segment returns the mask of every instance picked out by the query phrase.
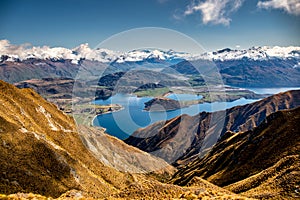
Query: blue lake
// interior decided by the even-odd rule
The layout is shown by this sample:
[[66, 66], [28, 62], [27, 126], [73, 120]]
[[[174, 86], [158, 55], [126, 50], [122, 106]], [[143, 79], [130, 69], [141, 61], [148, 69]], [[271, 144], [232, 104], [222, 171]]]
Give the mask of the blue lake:
[[[246, 99], [242, 98], [238, 100], [231, 102], [222, 102], [206, 103], [194, 105], [180, 109], [164, 112], [153, 112], [143, 111], [144, 103], [152, 99], [152, 97], [144, 97], [140, 98], [132, 95], [121, 94], [117, 94], [106, 100], [99, 100], [94, 102], [97, 104], [102, 104], [106, 105], [111, 104], [117, 104], [121, 105], [125, 108], [120, 111], [97, 116], [93, 122], [95, 126], [100, 126], [106, 128], [106, 132], [121, 139], [125, 139], [129, 136], [136, 130], [147, 126], [155, 122], [162, 120], [167, 120], [173, 118], [182, 114], [187, 114], [192, 116], [197, 114], [203, 111], [211, 112], [225, 109], [240, 105], [244, 105], [258, 100]], [[284, 88], [246, 88], [260, 94], [273, 94], [290, 90], [300, 89], [299, 87], [286, 87]], [[184, 94], [170, 94], [166, 97], [177, 100], [195, 100], [203, 98], [201, 95]]]
[[252, 91], [258, 94], [274, 94], [287, 91], [292, 90], [300, 90], [300, 87], [284, 87], [280, 88], [245, 88]]
[[[117, 104], [122, 105], [124, 109], [116, 112], [110, 113], [105, 114], [97, 116], [93, 122], [95, 126], [100, 126], [106, 128], [106, 132], [121, 139], [125, 139], [129, 136], [136, 130], [147, 126], [155, 122], [162, 120], [167, 120], [173, 118], [182, 114], [195, 115], [200, 112], [205, 111], [209, 112], [227, 109], [238, 105], [242, 105], [254, 102], [257, 100], [250, 99], [246, 99], [242, 98], [238, 100], [231, 102], [222, 102], [206, 103], [194, 105], [187, 107], [181, 109], [163, 112], [153, 112], [143, 111], [144, 103], [152, 99], [151, 97], [144, 97], [140, 98], [135, 96], [123, 94], [117, 94], [106, 100], [99, 100], [94, 102], [97, 104], [107, 105], [110, 104]], [[185, 94], [175, 95], [177, 94], [172, 94], [167, 97], [178, 100], [191, 100], [203, 98], [201, 96]]]

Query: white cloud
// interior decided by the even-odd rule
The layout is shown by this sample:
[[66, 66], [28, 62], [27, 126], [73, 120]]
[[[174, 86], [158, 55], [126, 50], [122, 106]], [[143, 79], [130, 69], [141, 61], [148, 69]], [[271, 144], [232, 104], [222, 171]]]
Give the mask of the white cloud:
[[269, 0], [267, 1], [259, 1], [257, 5], [258, 8], [271, 9], [280, 9], [285, 11], [290, 14], [295, 15], [300, 15], [300, 0]]
[[197, 2], [193, 1], [187, 8], [184, 13], [184, 15], [190, 15], [199, 12], [202, 14], [202, 22], [205, 24], [222, 24], [226, 26], [230, 24], [231, 20], [229, 16], [240, 8], [244, 0], [206, 0], [204, 1], [199, 1]]
[[31, 45], [29, 44], [15, 45], [11, 44], [8, 40], [0, 40], [0, 55], [4, 55], [8, 54], [12, 55], [23, 56], [27, 53], [25, 52], [27, 47]]

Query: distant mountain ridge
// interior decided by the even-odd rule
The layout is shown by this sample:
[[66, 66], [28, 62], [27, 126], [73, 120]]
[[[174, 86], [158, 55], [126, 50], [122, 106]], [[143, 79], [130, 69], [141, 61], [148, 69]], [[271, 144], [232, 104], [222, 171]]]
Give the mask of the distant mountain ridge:
[[[216, 79], [220, 74], [224, 84], [239, 87], [300, 87], [300, 47], [255, 47], [245, 50], [237, 50], [227, 49], [195, 55], [183, 52], [176, 52], [172, 50], [145, 49], [135, 50], [128, 52], [118, 52], [105, 49], [91, 49], [87, 44], [83, 44], [78, 47], [71, 49], [56, 47], [52, 48], [47, 46], [41, 47], [27, 47], [20, 45], [12, 45], [6, 40], [0, 40], [0, 79], [12, 83], [33, 79], [50, 78], [66, 78], [79, 79], [91, 82], [97, 82], [101, 76], [111, 74], [118, 72], [127, 72], [134, 69], [145, 69], [167, 74], [176, 77], [182, 76], [186, 79], [196, 76], [196, 80], [207, 78], [206, 80]], [[214, 74], [206, 74], [208, 68], [213, 68]], [[205, 84], [201, 80], [198, 84]]]
[[5, 40], [0, 40], [0, 61], [21, 61], [29, 59], [67, 60], [71, 60], [72, 64], [77, 64], [81, 60], [85, 59], [86, 60], [97, 61], [107, 63], [115, 62], [119, 63], [130, 62], [135, 62], [152, 59], [165, 60], [180, 59], [184, 59], [192, 56], [188, 53], [180, 52], [176, 52], [172, 50], [164, 51], [163, 50], [151, 49], [134, 50], [127, 52], [112, 51], [112, 50], [98, 48], [94, 49], [90, 48], [87, 43], [79, 45], [79, 46], [72, 49], [65, 48], [61, 47], [54, 47], [52, 48], [47, 46], [39, 47], [35, 47], [27, 48], [23, 46], [12, 45], [9, 41]]
[[237, 60], [241, 59], [246, 58], [254, 60], [265, 60], [279, 58], [300, 58], [300, 47], [288, 46], [290, 47], [282, 47], [276, 46], [272, 47], [268, 46], [264, 46], [260, 47], [252, 47], [248, 49], [231, 49], [227, 48], [220, 50], [212, 52], [209, 52], [202, 54], [202, 58], [208, 57], [214, 60], [222, 61], [229, 60]]
[[204, 59], [224, 61], [225, 60], [237, 60], [245, 58], [256, 60], [263, 60], [277, 58], [281, 58], [285, 59], [292, 58], [300, 58], [300, 47], [295, 46], [285, 47], [281, 47], [277, 46], [273, 47], [268, 46], [258, 47], [254, 47], [243, 50], [234, 50], [227, 48], [218, 51], [195, 54], [184, 52], [178, 52], [171, 50], [148, 49], [134, 50], [127, 52], [122, 52], [99, 48], [93, 49], [90, 48], [87, 43], [79, 45], [78, 47], [71, 49], [60, 47], [51, 47], [47, 46], [39, 47], [34, 46], [30, 48], [23, 45], [13, 45], [7, 40], [0, 40], [0, 56], [2, 61], [6, 60], [9, 61], [20, 61], [34, 58], [35, 59], [71, 60], [73, 64], [77, 64], [82, 59], [90, 60], [108, 63], [113, 62], [121, 63], [126, 62], [136, 62], [150, 59], [167, 60], [179, 59], [190, 60]]
[[[224, 84], [239, 87], [263, 87], [267, 88], [276, 87], [300, 87], [300, 70], [299, 66], [300, 60], [298, 57], [292, 57], [286, 58], [276, 57], [264, 59], [257, 60], [245, 57], [241, 59], [215, 60], [210, 62], [209, 64], [215, 66], [218, 70], [222, 77]], [[172, 73], [172, 70], [179, 74], [183, 74], [187, 76], [194, 76], [196, 75], [201, 76], [202, 65], [205, 65], [205, 62], [201, 61], [189, 61], [185, 60], [173, 65], [172, 65], [167, 69], [169, 73]]]

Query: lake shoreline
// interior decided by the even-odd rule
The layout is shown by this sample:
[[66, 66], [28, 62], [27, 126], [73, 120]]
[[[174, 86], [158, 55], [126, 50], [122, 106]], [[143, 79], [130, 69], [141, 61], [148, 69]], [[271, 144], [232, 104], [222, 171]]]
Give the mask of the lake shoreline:
[[[107, 111], [99, 114], [94, 115], [94, 116], [91, 121], [91, 126], [96, 127], [100, 127], [98, 126], [94, 125], [94, 120], [99, 116], [107, 114], [121, 111], [125, 109], [125, 107], [121, 105], [119, 105], [120, 107], [120, 109], [115, 110], [111, 111]], [[100, 126], [101, 128], [105, 128], [104, 129], [106, 128]]]

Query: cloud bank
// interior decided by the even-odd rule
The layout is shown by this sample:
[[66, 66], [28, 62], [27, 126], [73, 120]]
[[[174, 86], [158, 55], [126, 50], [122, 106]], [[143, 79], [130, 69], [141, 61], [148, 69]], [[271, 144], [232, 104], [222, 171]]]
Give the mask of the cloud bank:
[[26, 44], [16, 45], [12, 44], [7, 40], [0, 40], [0, 60], [2, 55], [8, 55], [12, 61], [16, 59], [25, 60], [30, 58], [47, 59], [55, 58], [56, 59], [69, 59], [76, 63], [82, 58], [104, 62], [108, 62], [115, 59], [119, 56], [119, 52], [114, 52], [110, 50], [104, 49], [91, 49], [87, 43], [72, 49], [69, 49], [61, 47], [57, 47], [41, 46], [43, 47], [35, 46], [31, 46], [30, 44]]
[[184, 13], [185, 16], [190, 15], [196, 13], [201, 13], [202, 20], [203, 24], [221, 24], [227, 26], [229, 26], [231, 21], [230, 15], [238, 10], [241, 6], [244, 0], [207, 0], [203, 1], [196, 1], [198, 2], [193, 1], [186, 9]]
[[270, 0], [266, 1], [259, 1], [257, 5], [258, 8], [269, 9], [279, 9], [283, 10], [288, 13], [290, 14], [299, 16], [300, 14], [300, 0]]

